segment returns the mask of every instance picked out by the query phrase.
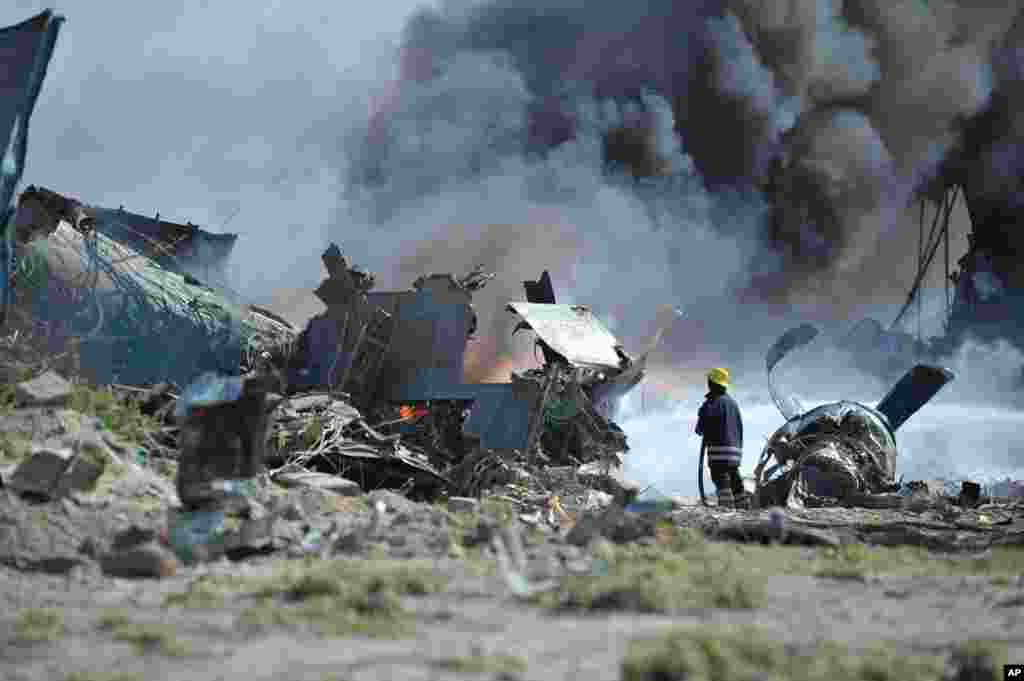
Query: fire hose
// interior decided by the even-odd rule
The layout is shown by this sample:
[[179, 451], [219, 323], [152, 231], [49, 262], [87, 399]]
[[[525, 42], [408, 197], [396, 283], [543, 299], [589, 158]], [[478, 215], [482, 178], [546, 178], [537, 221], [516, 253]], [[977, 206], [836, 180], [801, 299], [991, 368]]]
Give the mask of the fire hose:
[[704, 463], [706, 447], [706, 442], [702, 437], [698, 463], [698, 471], [697, 478], [700, 497], [702, 505], [706, 507], [709, 506], [706, 498], [704, 486]]

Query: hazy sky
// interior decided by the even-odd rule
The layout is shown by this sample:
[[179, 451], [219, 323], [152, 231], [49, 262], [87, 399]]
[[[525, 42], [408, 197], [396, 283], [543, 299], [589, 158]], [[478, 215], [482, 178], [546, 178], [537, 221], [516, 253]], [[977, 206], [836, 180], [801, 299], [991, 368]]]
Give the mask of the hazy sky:
[[225, 231], [239, 231], [238, 256], [253, 266], [243, 279], [259, 289], [277, 288], [259, 275], [289, 272], [289, 287], [307, 287], [320, 277], [318, 257], [327, 240], [324, 230], [337, 220], [338, 177], [325, 160], [338, 119], [365, 118], [374, 92], [382, 90], [393, 71], [393, 55], [405, 17], [416, 7], [414, 0], [388, 0], [355, 6], [334, 2], [291, 3], [259, 0], [165, 0], [128, 3], [105, 0], [68, 0], [52, 6], [35, 0], [9, 0], [0, 6], [0, 26], [19, 22], [50, 6], [66, 18], [31, 124], [28, 159], [22, 186], [36, 183], [91, 203], [195, 223], [216, 231], [230, 218]]
[[[480, 262], [498, 271], [499, 277], [477, 300], [485, 316], [522, 292], [520, 282], [550, 266], [561, 297], [630, 313], [636, 297], [651, 304], [632, 314], [646, 320], [658, 303], [688, 304], [690, 296], [717, 297], [721, 280], [743, 267], [736, 243], [713, 232], [736, 216], [714, 216], [698, 183], [676, 192], [683, 202], [692, 199], [697, 213], [680, 227], [690, 246], [666, 261], [668, 233], [651, 230], [648, 215], [629, 193], [605, 185], [584, 140], [540, 167], [493, 152], [483, 133], [497, 126], [517, 136], [523, 129], [517, 117], [528, 98], [518, 74], [479, 55], [463, 55], [436, 84], [395, 93], [396, 52], [407, 18], [424, 2], [387, 0], [346, 9], [338, 3], [176, 0], [130, 4], [82, 0], [53, 7], [67, 18], [32, 120], [24, 185], [35, 183], [94, 204], [195, 223], [213, 231], [238, 231], [235, 282], [242, 292], [260, 301], [283, 291], [309, 291], [321, 277], [319, 255], [330, 240], [371, 268], [395, 267], [381, 279], [384, 286], [406, 285], [425, 271], [457, 271]], [[395, 131], [427, 127], [426, 146], [417, 135], [393, 160], [398, 170], [383, 201], [415, 194], [408, 189], [427, 175], [445, 183], [476, 153], [495, 153], [495, 167], [481, 179], [460, 180], [377, 226], [355, 217], [344, 197], [346, 168], [352, 155], [345, 136], [398, 97]], [[530, 187], [547, 178], [566, 184], [579, 199], [553, 208], [526, 198]], [[15, 0], [0, 7], [0, 26], [20, 22], [47, 6], [37, 1]], [[457, 102], [453, 121], [432, 119], [438, 103]], [[486, 227], [490, 221], [517, 227]], [[303, 320], [315, 307], [292, 317]]]

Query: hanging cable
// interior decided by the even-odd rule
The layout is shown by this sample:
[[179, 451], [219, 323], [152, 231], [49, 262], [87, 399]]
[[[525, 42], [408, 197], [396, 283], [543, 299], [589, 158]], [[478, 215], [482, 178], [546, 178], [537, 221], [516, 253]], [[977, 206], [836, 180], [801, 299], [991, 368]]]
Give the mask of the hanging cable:
[[[955, 202], [959, 187], [954, 187], [951, 193], [944, 196], [933, 220], [933, 225], [930, 233], [923, 263], [918, 272], [906, 301], [898, 314], [890, 326], [891, 329], [897, 326], [916, 299], [926, 274], [942, 242], [943, 232], [948, 231], [950, 217], [953, 203]], [[939, 228], [939, 219], [943, 219], [943, 226]], [[923, 235], [923, 220], [921, 232]]]
[[[944, 259], [945, 263], [944, 274], [945, 307], [946, 327], [948, 327], [948, 321], [951, 315], [952, 311], [950, 260], [950, 231], [948, 225], [948, 216], [947, 218], [947, 224], [944, 230]], [[953, 198], [955, 201], [955, 192], [953, 192]], [[951, 204], [950, 211], [953, 208]]]
[[[922, 278], [925, 265], [925, 198], [921, 197], [921, 216], [918, 222], [918, 278]], [[919, 292], [918, 297], [918, 342], [921, 343], [921, 295]], [[938, 217], [938, 209], [936, 209], [935, 217]]]

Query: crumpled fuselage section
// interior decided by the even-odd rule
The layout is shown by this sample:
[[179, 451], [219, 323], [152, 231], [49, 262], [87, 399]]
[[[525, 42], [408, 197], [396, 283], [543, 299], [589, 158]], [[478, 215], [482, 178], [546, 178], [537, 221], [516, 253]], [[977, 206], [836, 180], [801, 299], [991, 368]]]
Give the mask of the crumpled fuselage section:
[[789, 421], [774, 434], [766, 446], [759, 469], [771, 461], [766, 488], [775, 501], [790, 506], [819, 506], [836, 505], [858, 494], [890, 492], [895, 486], [896, 445], [894, 435], [880, 412], [855, 402], [841, 401], [823, 405]]

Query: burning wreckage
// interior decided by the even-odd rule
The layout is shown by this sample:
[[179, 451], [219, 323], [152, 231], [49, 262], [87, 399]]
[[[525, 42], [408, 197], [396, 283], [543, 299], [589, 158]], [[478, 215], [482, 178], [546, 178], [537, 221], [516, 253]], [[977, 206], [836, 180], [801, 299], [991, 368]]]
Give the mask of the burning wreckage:
[[[314, 460], [367, 486], [415, 487], [427, 493], [443, 487], [460, 494], [475, 495], [492, 483], [509, 477], [513, 463], [585, 466], [608, 472], [618, 469], [628, 448], [624, 433], [612, 420], [618, 400], [642, 380], [649, 349], [635, 360], [626, 355], [616, 339], [585, 306], [557, 305], [548, 272], [537, 281], [524, 281], [527, 301], [510, 303], [508, 309], [522, 318], [514, 331], [532, 330], [545, 359], [543, 367], [510, 376], [509, 383], [463, 383], [463, 362], [466, 346], [478, 327], [471, 296], [495, 276], [477, 268], [461, 279], [445, 273], [420, 277], [409, 291], [374, 291], [374, 276], [351, 266], [334, 244], [322, 256], [329, 276], [315, 292], [328, 308], [308, 322], [285, 361], [283, 374], [291, 392], [316, 390], [342, 397], [364, 415], [358, 419], [352, 409], [329, 417], [304, 461]], [[390, 443], [390, 452], [383, 457], [356, 446], [349, 436], [355, 429], [378, 444]], [[371, 429], [364, 418], [378, 424]]]
[[766, 366], [772, 399], [787, 422], [768, 439], [755, 470], [756, 499], [759, 506], [820, 507], [840, 504], [870, 507], [900, 506], [902, 501], [896, 493], [902, 488], [895, 478], [897, 450], [894, 433], [955, 376], [948, 369], [920, 364], [909, 370], [874, 408], [851, 401], [837, 401], [805, 411], [794, 396], [783, 396], [772, 380], [773, 371], [782, 358], [795, 349], [811, 342], [819, 332], [812, 325], [803, 325], [784, 333], [767, 353]]
[[[511, 376], [508, 383], [467, 384], [463, 380], [463, 354], [478, 325], [470, 300], [494, 276], [477, 269], [460, 279], [448, 274], [422, 276], [406, 291], [376, 291], [374, 276], [350, 265], [336, 245], [329, 247], [322, 257], [328, 276], [314, 293], [327, 307], [299, 332], [286, 321], [261, 308], [235, 303], [215, 281], [237, 238], [127, 212], [90, 206], [42, 187], [29, 187], [20, 195], [13, 223], [17, 264], [13, 281], [19, 309], [51, 352], [73, 357], [72, 372], [100, 385], [148, 386], [163, 382], [188, 386], [177, 401], [180, 430], [179, 492], [183, 502], [204, 497], [192, 491], [197, 481], [251, 478], [273, 465], [278, 476], [297, 476], [306, 466], [352, 479], [366, 489], [384, 487], [412, 489], [424, 497], [442, 490], [474, 495], [499, 478], [507, 479], [514, 462], [618, 469], [627, 450], [625, 434], [612, 421], [618, 400], [642, 380], [648, 352], [633, 360], [585, 306], [557, 305], [547, 272], [537, 282], [524, 282], [527, 301], [508, 305], [522, 319], [515, 330], [532, 329], [545, 358], [543, 367]], [[195, 274], [211, 277], [212, 285], [200, 281]], [[236, 455], [213, 456], [216, 448]]]

